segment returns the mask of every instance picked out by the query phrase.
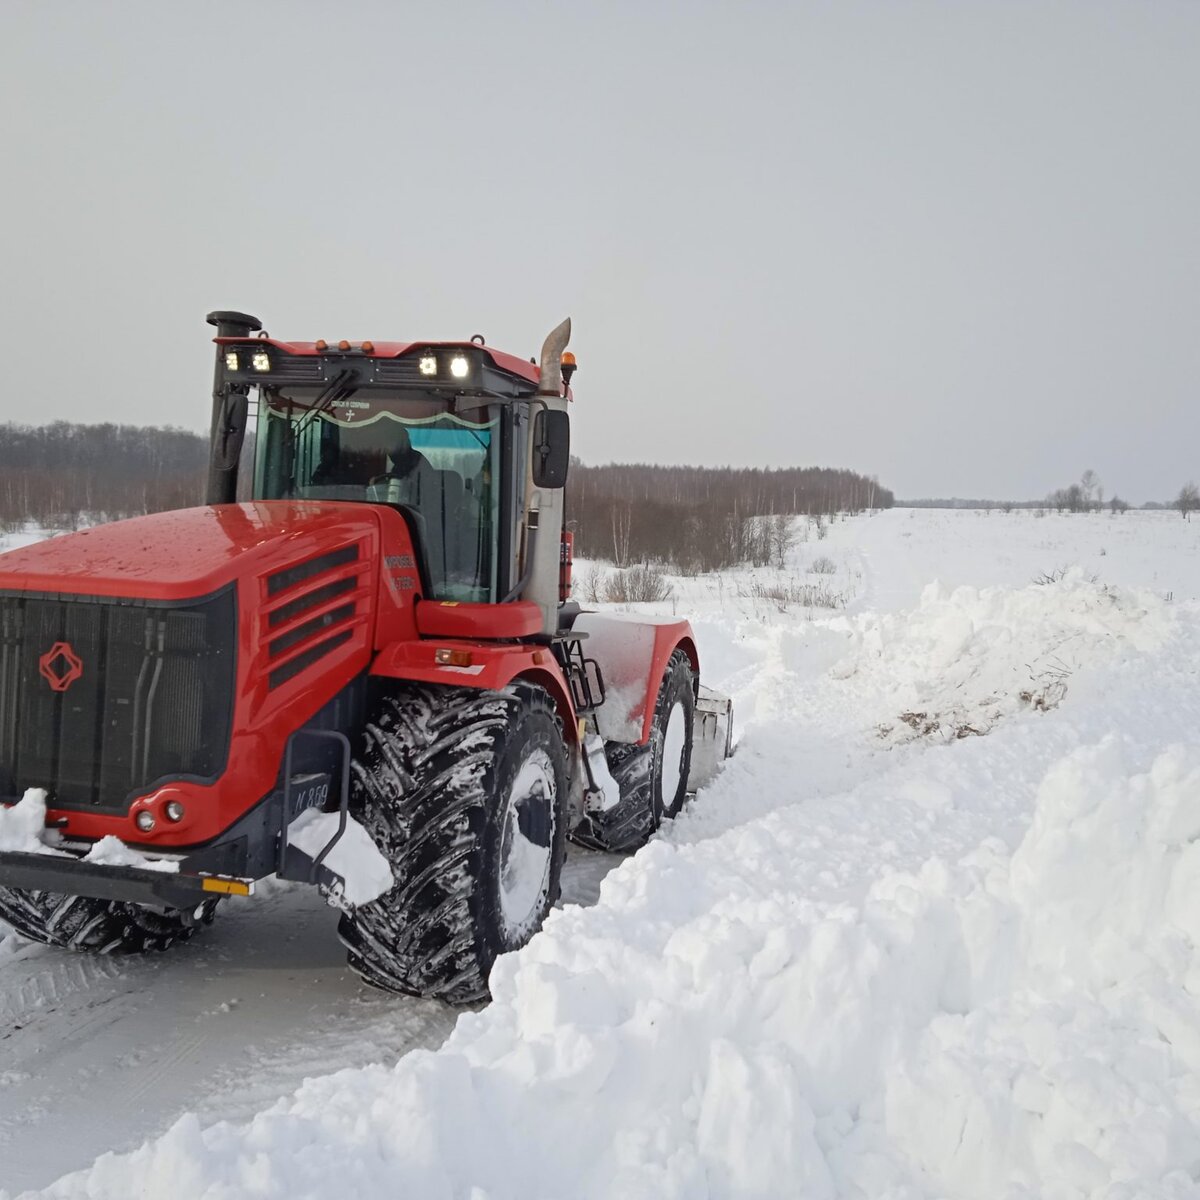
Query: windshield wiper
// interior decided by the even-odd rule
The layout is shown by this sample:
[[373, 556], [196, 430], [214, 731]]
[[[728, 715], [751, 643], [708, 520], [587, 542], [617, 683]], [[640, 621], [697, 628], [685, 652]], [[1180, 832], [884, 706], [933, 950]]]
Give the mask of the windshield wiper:
[[320, 415], [326, 412], [335, 404], [347, 399], [357, 390], [358, 372], [352, 368], [345, 368], [334, 377], [318, 395], [308, 412], [291, 431], [292, 444], [290, 458], [288, 486], [288, 496], [294, 495], [297, 460], [301, 445], [301, 437]]

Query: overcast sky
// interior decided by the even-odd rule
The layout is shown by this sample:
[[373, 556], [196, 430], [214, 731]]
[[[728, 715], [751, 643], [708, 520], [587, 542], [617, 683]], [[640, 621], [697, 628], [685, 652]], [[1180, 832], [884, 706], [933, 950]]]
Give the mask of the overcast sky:
[[0, 419], [152, 422], [206, 428], [212, 357], [205, 311], [224, 306], [255, 312], [279, 338], [459, 338], [481, 331], [492, 345], [529, 355], [564, 314], [574, 318], [577, 357], [575, 450], [587, 461], [845, 466], [876, 475], [900, 495], [1039, 496], [1094, 467], [1107, 488], [1135, 501], [1171, 495], [1200, 472], [1200, 7], [1195, 3], [623, 3], [154, 3], [0, 0], [0, 324], [6, 344]]

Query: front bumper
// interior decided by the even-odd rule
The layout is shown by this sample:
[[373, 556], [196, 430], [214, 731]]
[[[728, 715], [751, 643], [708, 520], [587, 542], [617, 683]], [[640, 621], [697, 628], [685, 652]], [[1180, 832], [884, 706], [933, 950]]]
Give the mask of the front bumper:
[[176, 874], [140, 868], [89, 863], [80, 859], [14, 851], [0, 852], [0, 887], [91, 897], [163, 908], [188, 909], [224, 895], [252, 895], [254, 888], [253, 879], [212, 873]]

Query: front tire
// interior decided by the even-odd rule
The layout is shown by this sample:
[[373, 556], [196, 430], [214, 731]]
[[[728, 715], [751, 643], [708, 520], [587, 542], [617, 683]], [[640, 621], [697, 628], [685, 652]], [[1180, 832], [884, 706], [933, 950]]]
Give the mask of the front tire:
[[207, 901], [189, 914], [174, 909], [158, 910], [130, 903], [22, 889], [0, 888], [0, 917], [22, 936], [53, 947], [100, 954], [128, 954], [167, 950], [175, 942], [188, 939], [203, 925], [211, 924], [218, 901]]
[[523, 946], [538, 930], [557, 897], [565, 850], [566, 749], [554, 706], [544, 690], [524, 684], [503, 693], [405, 683], [383, 699], [365, 731], [362, 750], [353, 765], [351, 808], [391, 865], [396, 885], [384, 896], [343, 916], [340, 928], [352, 968], [370, 984], [389, 990], [465, 1003], [487, 997], [487, 981], [496, 956]]
[[608, 810], [588, 813], [573, 833], [574, 840], [592, 848], [615, 852], [631, 852], [644, 844], [664, 820], [676, 817], [685, 803], [691, 762], [695, 697], [691, 664], [683, 651], [677, 649], [669, 660], [657, 698], [649, 743], [640, 745], [606, 742], [605, 751], [608, 768], [619, 789], [620, 801]]

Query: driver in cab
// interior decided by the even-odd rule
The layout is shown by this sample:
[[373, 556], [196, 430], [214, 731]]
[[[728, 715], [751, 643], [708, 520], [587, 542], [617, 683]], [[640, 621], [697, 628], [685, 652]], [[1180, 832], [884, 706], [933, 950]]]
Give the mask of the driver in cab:
[[408, 432], [402, 425], [395, 430], [394, 441], [387, 451], [387, 470], [371, 478], [367, 490], [367, 499], [372, 501], [406, 505], [419, 510], [433, 500], [439, 474], [426, 458], [412, 447]]

